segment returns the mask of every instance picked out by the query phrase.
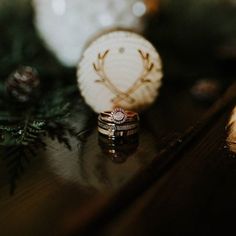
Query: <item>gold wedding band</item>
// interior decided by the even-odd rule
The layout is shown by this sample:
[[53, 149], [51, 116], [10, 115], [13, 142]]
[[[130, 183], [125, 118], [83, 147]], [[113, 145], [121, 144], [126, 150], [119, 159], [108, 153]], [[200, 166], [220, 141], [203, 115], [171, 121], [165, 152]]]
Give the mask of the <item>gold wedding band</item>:
[[127, 122], [138, 121], [139, 119], [138, 113], [131, 111], [125, 111], [125, 110], [121, 108], [117, 108], [112, 111], [107, 111], [103, 112], [99, 115], [100, 119], [104, 121], [118, 123], [116, 124]]

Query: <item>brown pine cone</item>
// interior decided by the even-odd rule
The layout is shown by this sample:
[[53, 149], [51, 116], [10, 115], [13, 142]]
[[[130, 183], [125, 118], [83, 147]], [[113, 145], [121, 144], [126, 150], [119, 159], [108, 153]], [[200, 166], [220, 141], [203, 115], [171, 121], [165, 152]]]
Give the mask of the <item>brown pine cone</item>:
[[38, 72], [33, 68], [28, 66], [24, 66], [22, 67], [21, 67], [10, 75], [6, 82], [6, 88], [8, 95], [16, 101], [19, 102], [23, 103], [28, 102], [35, 98], [36, 95], [38, 91], [40, 83], [40, 78], [39, 80]]

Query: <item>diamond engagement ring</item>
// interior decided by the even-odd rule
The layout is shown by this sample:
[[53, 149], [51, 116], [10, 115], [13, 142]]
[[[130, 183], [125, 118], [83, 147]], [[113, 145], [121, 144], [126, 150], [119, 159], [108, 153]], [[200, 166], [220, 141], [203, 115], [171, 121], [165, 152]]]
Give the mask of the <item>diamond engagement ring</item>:
[[139, 125], [139, 117], [138, 113], [131, 111], [125, 111], [124, 109], [120, 108], [116, 108], [112, 111], [106, 111], [101, 113], [98, 117], [98, 130], [100, 134], [104, 135], [110, 137], [108, 138], [125, 137], [130, 136], [138, 133]]

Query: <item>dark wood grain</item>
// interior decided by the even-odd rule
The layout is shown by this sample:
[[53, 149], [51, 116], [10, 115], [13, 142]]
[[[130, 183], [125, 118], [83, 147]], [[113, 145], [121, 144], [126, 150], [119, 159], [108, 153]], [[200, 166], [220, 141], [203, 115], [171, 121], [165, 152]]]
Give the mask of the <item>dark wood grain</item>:
[[[47, 151], [40, 154], [40, 158], [34, 159], [23, 177], [19, 181], [15, 196], [9, 196], [9, 188], [3, 161], [0, 165], [1, 170], [0, 187], [0, 231], [2, 236], [21, 235], [32, 236], [43, 235], [68, 235], [82, 233], [89, 233], [91, 228], [100, 229], [122, 210], [141, 194], [145, 192], [155, 181], [161, 168], [165, 169], [171, 159], [167, 159], [167, 163], [160, 161], [161, 157], [171, 153], [176, 154], [176, 147], [187, 147], [189, 143], [184, 144], [179, 138], [176, 142], [171, 142], [171, 151], [161, 151], [166, 149], [167, 143], [184, 133], [186, 129], [196, 123], [208, 108], [195, 103], [190, 94], [188, 86], [176, 86], [165, 84], [157, 103], [141, 116], [142, 121], [141, 125], [140, 144], [136, 152], [129, 157], [124, 163], [118, 164], [111, 161], [101, 150], [98, 144], [96, 129], [91, 133], [83, 147], [83, 152], [78, 151], [76, 141], [73, 145], [75, 149], [71, 152], [54, 142], [48, 141], [49, 147]], [[229, 101], [224, 99], [220, 109], [211, 111], [211, 114], [225, 113], [221, 108], [226, 106]], [[189, 130], [184, 137], [189, 136], [193, 131]], [[158, 164], [153, 165], [153, 159], [158, 160]], [[140, 183], [139, 177], [144, 178]], [[206, 119], [211, 119], [212, 115]], [[188, 138], [185, 140], [194, 140]]]
[[[124, 186], [120, 192], [118, 193], [110, 200], [112, 202], [104, 210], [103, 214], [99, 213], [85, 230], [86, 234], [97, 232], [97, 228], [109, 221], [112, 215], [125, 207], [133, 201], [137, 196], [141, 194], [152, 184], [154, 180], [160, 178], [180, 159], [185, 155], [186, 151], [190, 150], [193, 152], [189, 154], [189, 160], [193, 159], [195, 154], [199, 154], [201, 149], [201, 154], [209, 155], [208, 147], [206, 142], [209, 141], [209, 145], [215, 146], [218, 148], [219, 143], [209, 140], [208, 140], [209, 130], [221, 116], [228, 114], [227, 111], [232, 109], [236, 101], [236, 84], [233, 84], [226, 93], [208, 112], [197, 124], [186, 131], [184, 135], [172, 143], [166, 148], [158, 153], [158, 157], [153, 160], [151, 164], [146, 167], [142, 172], [137, 174], [128, 184]], [[206, 146], [206, 149], [203, 148], [195, 149], [195, 145], [199, 141]], [[214, 137], [222, 141], [222, 136], [220, 135], [225, 133], [220, 131], [219, 135], [214, 133]], [[226, 123], [224, 123], [224, 130], [225, 132]], [[223, 141], [225, 144], [225, 136], [224, 137]]]
[[[227, 132], [225, 128], [229, 119], [232, 106], [235, 102], [235, 84], [228, 92], [227, 96], [222, 98], [204, 119], [205, 125], [202, 125], [203, 132], [197, 133], [201, 135], [191, 146], [187, 146], [181, 153], [177, 152], [175, 156], [178, 160], [174, 165], [171, 165], [168, 171], [162, 172], [164, 174], [156, 173], [159, 177], [151, 188], [136, 201], [118, 217], [103, 230], [101, 235], [181, 235], [211, 235], [219, 233], [226, 235], [230, 233], [234, 235], [236, 232], [234, 225], [234, 213], [236, 209], [236, 204], [234, 200], [236, 196], [236, 191], [234, 187], [236, 183], [236, 178], [235, 173], [236, 163], [226, 146]], [[205, 122], [208, 122], [207, 127]]]

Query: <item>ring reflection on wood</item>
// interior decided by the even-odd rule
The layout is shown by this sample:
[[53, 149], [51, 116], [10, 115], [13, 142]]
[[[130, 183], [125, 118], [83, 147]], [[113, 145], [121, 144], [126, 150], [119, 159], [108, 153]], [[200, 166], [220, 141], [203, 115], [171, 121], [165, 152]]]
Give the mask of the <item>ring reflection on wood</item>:
[[128, 157], [134, 153], [137, 149], [139, 144], [139, 138], [137, 134], [128, 137], [121, 137], [114, 139], [108, 139], [102, 135], [98, 135], [98, 142], [100, 147], [103, 152], [107, 156], [115, 163], [122, 163], [126, 161]]
[[[112, 162], [105, 153], [105, 152], [101, 147], [101, 142], [98, 144], [98, 133], [95, 128], [82, 146], [82, 150], [78, 154], [78, 150], [76, 150], [77, 145], [77, 141], [72, 142], [73, 150], [69, 151], [57, 143], [57, 141], [48, 140], [50, 148], [47, 149], [44, 154], [46, 160], [49, 164], [49, 171], [54, 173], [55, 176], [66, 183], [70, 184], [74, 183], [80, 187], [86, 187], [90, 190], [96, 189], [103, 192], [106, 191], [110, 192], [120, 188], [122, 186], [128, 181], [139, 171], [156, 157], [156, 152], [158, 151], [157, 142], [153, 134], [146, 130], [141, 129], [139, 137], [138, 146], [135, 150], [135, 139], [132, 144], [132, 139], [129, 140], [127, 146], [126, 145], [127, 151], [124, 150], [126, 157], [124, 157], [123, 162], [119, 164], [117, 158], [115, 164], [115, 157]], [[109, 143], [102, 144], [104, 148], [110, 145]], [[108, 141], [112, 143], [113, 139]]]

